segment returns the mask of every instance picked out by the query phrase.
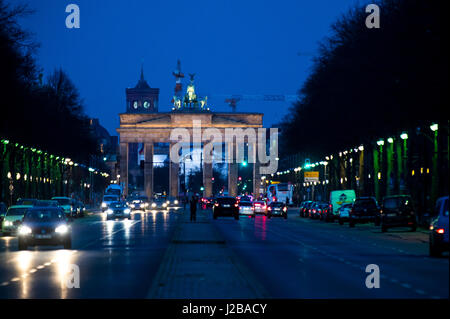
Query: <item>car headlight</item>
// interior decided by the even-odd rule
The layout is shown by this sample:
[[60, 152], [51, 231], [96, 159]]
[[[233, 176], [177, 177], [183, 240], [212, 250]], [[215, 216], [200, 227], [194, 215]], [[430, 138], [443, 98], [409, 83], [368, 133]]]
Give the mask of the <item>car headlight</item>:
[[111, 209], [109, 209], [105, 212], [108, 214], [113, 214], [113, 210]]
[[31, 234], [32, 231], [30, 227], [26, 226], [21, 226], [19, 229], [19, 233], [20, 235], [24, 235]]
[[156, 207], [157, 206], [156, 203], [152, 203], [152, 207]]
[[167, 203], [165, 203], [164, 202], [163, 207], [167, 207]]
[[58, 226], [55, 230], [56, 233], [64, 234], [68, 232], [68, 227], [65, 225], [62, 225]]
[[104, 202], [102, 202], [101, 206], [102, 208], [106, 208], [107, 206], [108, 205]]
[[135, 204], [133, 204], [129, 205], [133, 208], [135, 208]]
[[145, 207], [145, 205], [146, 204], [142, 203], [140, 205], [141, 209], [143, 207]]
[[145, 203], [144, 206], [147, 207], [150, 205], [147, 203]]
[[179, 203], [178, 200], [175, 200], [174, 203], [175, 204], [177, 205]]
[[126, 214], [128, 214], [132, 211], [131, 210], [127, 208], [127, 209], [124, 210], [125, 215]]
[[169, 199], [167, 202], [166, 200], [166, 204], [170, 204], [170, 203]]
[[6, 226], [11, 226], [14, 224], [10, 221], [5, 221], [4, 224]]

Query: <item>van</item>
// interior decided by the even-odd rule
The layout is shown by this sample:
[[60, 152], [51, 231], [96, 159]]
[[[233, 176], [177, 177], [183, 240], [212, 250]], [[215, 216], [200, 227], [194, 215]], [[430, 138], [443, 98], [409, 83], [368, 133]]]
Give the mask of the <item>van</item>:
[[338, 209], [344, 204], [353, 204], [354, 200], [356, 199], [356, 195], [355, 190], [339, 190], [335, 191], [331, 191], [330, 194], [330, 204], [332, 207], [332, 213], [337, 212]]

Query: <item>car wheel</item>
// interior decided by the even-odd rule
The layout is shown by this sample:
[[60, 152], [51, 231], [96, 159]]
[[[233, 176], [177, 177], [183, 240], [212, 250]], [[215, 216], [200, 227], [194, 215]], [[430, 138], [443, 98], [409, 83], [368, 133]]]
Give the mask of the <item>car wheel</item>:
[[19, 239], [18, 246], [18, 250], [26, 250], [28, 247], [24, 241]]
[[213, 219], [216, 220], [217, 219], [217, 215], [213, 214]]
[[271, 215], [267, 215], [268, 219], [272, 218], [271, 217]]
[[285, 214], [284, 217], [284, 219], [287, 219], [287, 214]]
[[344, 223], [342, 219], [339, 219], [339, 225], [343, 225]]
[[70, 238], [68, 238], [64, 243], [64, 249], [71, 249], [72, 247], [72, 243]]
[[355, 227], [355, 222], [353, 220], [349, 220], [349, 227], [351, 228]]
[[239, 214], [235, 215], [234, 219], [237, 220], [239, 220], [239, 215], [237, 215]]
[[411, 228], [411, 232], [415, 232], [417, 230], [417, 226], [415, 223]]

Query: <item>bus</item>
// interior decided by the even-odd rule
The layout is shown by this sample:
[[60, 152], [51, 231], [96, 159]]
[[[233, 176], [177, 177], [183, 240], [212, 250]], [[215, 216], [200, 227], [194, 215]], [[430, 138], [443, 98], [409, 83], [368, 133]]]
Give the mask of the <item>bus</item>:
[[277, 201], [280, 202], [286, 203], [287, 198], [289, 198], [289, 202], [288, 205], [293, 205], [293, 185], [290, 183], [279, 183], [275, 184], [272, 184], [268, 186], [267, 197], [268, 195], [269, 202]]

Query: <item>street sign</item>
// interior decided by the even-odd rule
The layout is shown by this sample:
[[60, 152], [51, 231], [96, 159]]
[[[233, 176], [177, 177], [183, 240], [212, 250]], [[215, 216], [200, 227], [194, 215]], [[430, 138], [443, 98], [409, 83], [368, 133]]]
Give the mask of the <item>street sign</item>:
[[305, 171], [304, 174], [304, 181], [307, 182], [318, 182], [319, 180], [319, 172], [317, 171]]

